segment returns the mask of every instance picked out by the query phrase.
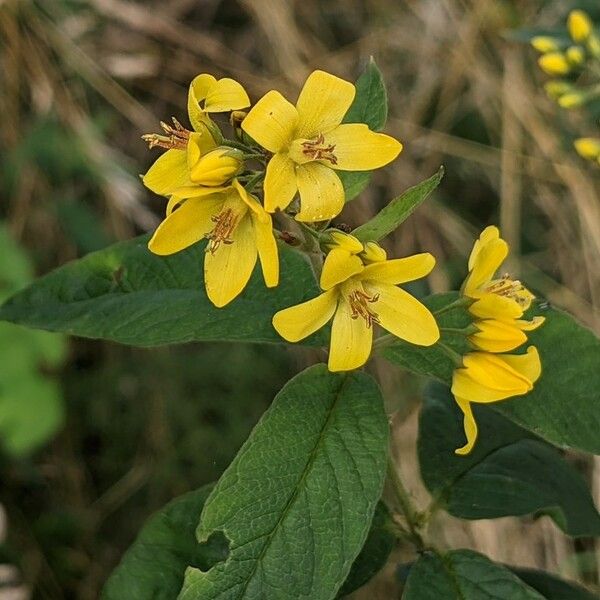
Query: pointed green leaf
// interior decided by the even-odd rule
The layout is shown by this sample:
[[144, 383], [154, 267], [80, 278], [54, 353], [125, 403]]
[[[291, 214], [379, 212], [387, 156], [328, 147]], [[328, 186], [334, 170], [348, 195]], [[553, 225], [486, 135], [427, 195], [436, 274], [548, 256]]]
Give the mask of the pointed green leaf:
[[185, 569], [190, 565], [206, 569], [227, 557], [227, 547], [222, 538], [215, 538], [205, 545], [200, 546], [195, 537], [195, 528], [204, 504], [213, 486], [208, 485], [180, 497], [170, 502], [147, 522], [105, 585], [101, 596], [102, 600], [122, 600], [126, 598], [134, 600], [174, 600], [182, 587]]
[[[364, 71], [356, 82], [356, 93], [355, 98], [344, 118], [344, 123], [366, 123], [373, 131], [378, 131], [384, 128], [387, 118], [387, 94], [382, 75], [372, 58]], [[366, 188], [369, 183], [371, 176], [371, 171], [336, 171], [344, 186], [346, 202], [352, 200]]]
[[[600, 455], [600, 403], [597, 398], [597, 391], [600, 387], [600, 341], [594, 333], [579, 324], [569, 315], [557, 309], [551, 308], [537, 311], [547, 318], [543, 326], [530, 333], [528, 345], [536, 346], [540, 354], [543, 373], [531, 392], [526, 395], [491, 404], [491, 407], [540, 437], [560, 447], [577, 449]], [[414, 372], [432, 377], [450, 385], [454, 366], [452, 361], [437, 344], [427, 348], [421, 348], [399, 340], [383, 351], [384, 356], [389, 360]], [[468, 324], [471, 320], [463, 309], [447, 311], [438, 317], [439, 327], [460, 328]], [[442, 332], [442, 342], [462, 354], [468, 350], [464, 337], [454, 333]], [[424, 301], [434, 312], [458, 298], [456, 293], [429, 296]]]
[[543, 596], [525, 583], [509, 570], [478, 553], [468, 550], [454, 550], [443, 554], [427, 551], [411, 567], [402, 600], [516, 600], [544, 600]]
[[203, 510], [197, 534], [201, 542], [219, 531], [230, 541], [229, 559], [206, 571], [191, 567], [187, 572], [180, 599], [217, 598], [224, 600], [255, 598], [329, 600], [335, 597], [365, 541], [384, 480], [388, 438], [388, 426], [380, 391], [372, 378], [363, 373], [329, 374], [325, 365], [317, 365], [296, 376], [283, 388], [215, 487]]
[[513, 567], [509, 567], [518, 577], [528, 585], [537, 591], [547, 600], [597, 600], [597, 596], [588, 591], [582, 587], [572, 582], [568, 582], [552, 574], [541, 571]]
[[352, 233], [360, 240], [364, 242], [371, 241], [378, 241], [396, 230], [400, 224], [408, 218], [412, 213], [433, 191], [439, 184], [444, 174], [444, 168], [440, 167], [437, 173], [428, 179], [410, 188], [389, 203], [371, 220], [355, 229]]
[[367, 539], [360, 553], [354, 562], [347, 578], [338, 594], [338, 598], [342, 598], [363, 586], [384, 567], [396, 543], [396, 536], [393, 531], [393, 525], [390, 514], [385, 504], [379, 502], [376, 509]]
[[214, 308], [206, 296], [202, 275], [205, 243], [199, 243], [175, 255], [164, 257], [154, 255], [147, 250], [148, 235], [116, 244], [59, 268], [38, 280], [11, 298], [0, 309], [0, 319], [32, 327], [62, 332], [84, 337], [107, 339], [135, 346], [147, 346], [203, 340], [218, 340], [282, 342], [272, 326], [271, 319], [276, 311], [316, 296], [319, 292], [310, 266], [303, 255], [287, 247], [281, 247], [281, 283], [276, 289], [266, 289], [258, 265], [243, 294], [223, 309]]
[[447, 386], [435, 383], [428, 386], [420, 416], [418, 448], [422, 477], [427, 487], [450, 514], [463, 519], [486, 519], [531, 514], [549, 514], [559, 527], [572, 536], [600, 536], [600, 518], [584, 479], [556, 450], [485, 405], [474, 406], [474, 413], [480, 430], [478, 441], [472, 453], [465, 457], [455, 455], [453, 450], [464, 443], [462, 416]]

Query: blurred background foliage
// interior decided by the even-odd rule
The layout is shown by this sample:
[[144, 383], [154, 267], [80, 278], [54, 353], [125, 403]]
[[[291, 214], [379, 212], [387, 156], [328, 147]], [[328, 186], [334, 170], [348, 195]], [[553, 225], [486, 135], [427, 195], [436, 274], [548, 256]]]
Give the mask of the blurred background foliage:
[[[535, 51], [504, 34], [521, 27], [561, 28], [570, 9], [583, 6], [600, 22], [597, 1], [535, 0], [343, 0], [337, 1], [281, 0], [0, 0], [0, 220], [0, 299], [29, 280], [33, 269], [40, 275], [69, 260], [155, 227], [165, 202], [146, 191], [138, 179], [155, 158], [139, 137], [157, 129], [158, 121], [174, 115], [185, 122], [187, 84], [197, 73], [208, 72], [241, 80], [254, 100], [273, 87], [293, 98], [311, 69], [321, 68], [353, 80], [370, 55], [374, 55], [388, 83], [390, 117], [387, 130], [405, 143], [403, 154], [391, 167], [377, 172], [372, 186], [347, 208], [339, 220], [357, 226], [398, 193], [446, 166], [446, 175], [438, 191], [386, 243], [395, 255], [431, 250], [441, 265], [428, 280], [434, 293], [459, 285], [474, 235], [486, 224], [499, 223], [513, 250], [510, 268], [545, 298], [600, 332], [600, 236], [599, 171], [574, 154], [572, 139], [597, 134], [598, 125], [581, 114], [560, 110], [542, 91], [546, 76], [537, 68]], [[15, 598], [96, 599], [104, 581], [147, 517], [172, 497], [218, 478], [284, 381], [318, 356], [269, 346], [202, 344], [144, 350], [85, 340], [65, 340], [12, 328], [0, 329], [0, 487], [5, 514], [1, 519], [1, 562], [16, 566], [6, 581]], [[545, 569], [597, 586], [600, 561], [592, 540], [570, 541], [546, 519], [464, 522], [441, 516], [432, 531], [454, 547], [472, 547], [500, 561]], [[402, 469], [419, 501], [426, 502], [414, 454], [418, 386], [383, 362], [371, 366], [383, 383], [390, 406]], [[25, 436], [16, 441], [5, 425], [6, 385], [21, 377], [18, 408], [29, 422]], [[355, 598], [396, 598], [392, 565]], [[600, 463], [569, 455], [600, 497]]]

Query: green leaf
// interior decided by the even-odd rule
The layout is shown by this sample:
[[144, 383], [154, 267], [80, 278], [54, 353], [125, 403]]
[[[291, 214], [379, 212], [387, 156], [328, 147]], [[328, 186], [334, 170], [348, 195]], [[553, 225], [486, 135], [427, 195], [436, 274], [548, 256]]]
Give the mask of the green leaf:
[[465, 457], [455, 455], [453, 450], [464, 443], [462, 416], [449, 389], [441, 384], [433, 384], [427, 387], [420, 418], [418, 448], [422, 477], [427, 487], [450, 514], [463, 519], [486, 519], [530, 514], [547, 514], [553, 518], [559, 527], [572, 536], [589, 536], [600, 535], [600, 517], [585, 482], [576, 470], [567, 463], [557, 451], [485, 405], [474, 405], [474, 412], [480, 431], [478, 441], [472, 453]]
[[187, 572], [180, 599], [217, 598], [222, 600], [259, 598], [328, 600], [334, 597], [346, 578], [367, 537], [373, 514], [383, 486], [388, 442], [388, 425], [381, 394], [374, 380], [364, 373], [330, 374], [325, 365], [316, 365], [295, 377], [280, 392], [213, 491], [203, 510], [197, 535], [201, 542], [220, 531], [230, 542], [229, 558], [206, 572], [192, 567]]
[[133, 600], [172, 600], [177, 597], [183, 583], [185, 570], [190, 564], [206, 570], [218, 562], [226, 559], [228, 550], [223, 538], [214, 538], [207, 544], [199, 546], [194, 533], [203, 506], [213, 486], [209, 485], [184, 495], [170, 502], [147, 522], [132, 545], [106, 583], [101, 596], [102, 600], [122, 600], [126, 598]]
[[338, 594], [338, 599], [346, 596], [364, 585], [384, 567], [396, 542], [396, 537], [393, 532], [391, 516], [385, 504], [378, 502], [367, 539], [360, 553], [354, 562], [347, 578]]
[[[310, 266], [303, 255], [292, 249], [281, 246], [281, 283], [276, 289], [266, 289], [258, 266], [243, 294], [222, 310], [212, 306], [205, 293], [202, 274], [205, 242], [199, 243], [175, 255], [164, 257], [154, 255], [147, 250], [148, 235], [116, 244], [72, 262], [39, 279], [27, 288], [14, 296], [0, 308], [0, 319], [28, 326], [85, 337], [106, 339], [136, 346], [147, 346], [203, 340], [218, 340], [282, 342], [272, 326], [271, 319], [276, 311], [316, 296], [319, 292]], [[312, 337], [312, 343], [318, 343], [318, 338]]]
[[383, 77], [373, 58], [371, 57], [367, 66], [355, 84], [356, 88], [356, 95], [352, 104], [346, 114], [343, 120], [344, 123], [366, 123], [372, 131], [381, 131], [386, 124], [388, 107], [387, 94]]
[[375, 217], [352, 232], [358, 239], [364, 242], [371, 241], [378, 241], [396, 230], [400, 224], [408, 218], [412, 213], [432, 192], [439, 184], [444, 174], [444, 168], [440, 167], [437, 173], [428, 179], [412, 187], [386, 205]]
[[518, 577], [528, 585], [540, 593], [547, 600], [597, 600], [597, 596], [591, 593], [577, 584], [566, 581], [552, 574], [541, 571], [513, 567], [509, 567]]
[[[543, 373], [531, 392], [526, 395], [491, 404], [496, 410], [547, 441], [564, 448], [573, 448], [600, 455], [600, 403], [597, 398], [597, 391], [600, 387], [600, 341], [593, 332], [580, 325], [569, 315], [557, 309], [537, 311], [547, 319], [539, 329], [530, 332], [528, 345], [536, 346], [540, 354]], [[450, 385], [454, 365], [452, 361], [437, 344], [426, 349], [399, 341], [383, 351], [384, 356], [390, 361], [416, 373], [429, 376]], [[471, 321], [466, 311], [460, 309], [446, 312], [437, 317], [440, 327], [461, 328]], [[434, 312], [458, 298], [457, 293], [432, 295], [423, 302]], [[461, 335], [442, 332], [442, 342], [461, 353], [469, 349]]]
[[[382, 75], [372, 58], [355, 84], [356, 88], [356, 94], [353, 102], [344, 118], [344, 123], [366, 123], [373, 131], [378, 131], [384, 128], [387, 118], [387, 94]], [[371, 171], [336, 171], [344, 186], [346, 201], [350, 201], [360, 194], [368, 185], [371, 177]]]
[[441, 554], [428, 551], [421, 556], [411, 568], [402, 598], [404, 600], [516, 600], [544, 600], [543, 596], [522, 581], [508, 569], [490, 560], [481, 554], [468, 550], [456, 550]]

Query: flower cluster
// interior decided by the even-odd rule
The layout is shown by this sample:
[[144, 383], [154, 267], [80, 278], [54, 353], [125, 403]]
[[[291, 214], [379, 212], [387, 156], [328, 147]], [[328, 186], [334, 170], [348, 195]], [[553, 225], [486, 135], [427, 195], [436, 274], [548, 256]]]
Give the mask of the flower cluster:
[[[368, 171], [386, 165], [396, 158], [403, 146], [392, 137], [370, 130], [366, 124], [343, 122], [357, 92], [353, 84], [320, 70], [310, 74], [294, 106], [277, 91], [269, 91], [253, 107], [243, 87], [232, 79], [201, 74], [192, 81], [188, 94], [189, 130], [174, 118], [172, 124], [161, 123], [164, 133], [143, 135], [149, 146], [166, 149], [142, 179], [147, 188], [167, 198], [165, 216], [149, 242], [149, 250], [158, 255], [171, 255], [205, 239], [204, 278], [207, 297], [218, 308], [224, 307], [242, 293], [259, 261], [267, 288], [279, 285], [279, 241], [293, 244], [310, 256], [322, 293], [311, 300], [278, 311], [271, 320], [276, 331], [287, 341], [298, 342], [332, 322], [328, 363], [330, 371], [346, 371], [363, 367], [372, 353], [376, 327], [390, 332], [374, 341], [383, 346], [398, 339], [420, 346], [432, 346], [439, 340], [440, 330], [432, 312], [400, 286], [428, 275], [436, 263], [429, 252], [390, 260], [383, 248], [373, 241], [363, 242], [355, 236], [330, 226], [330, 220], [341, 212], [346, 198], [339, 171]], [[477, 430], [469, 403], [495, 401], [529, 392], [540, 373], [540, 362], [534, 347], [522, 355], [505, 354], [526, 342], [526, 332], [540, 325], [542, 320], [525, 321], [521, 318], [533, 297], [520, 283], [509, 278], [491, 279], [509, 250], [494, 227], [484, 230], [472, 253], [463, 293], [475, 322], [468, 339], [474, 351], [461, 358], [454, 374], [452, 390], [464, 414], [468, 444], [457, 452], [465, 454], [473, 447]], [[227, 139], [211, 115], [228, 111], [235, 139]]]
[[[538, 62], [541, 68], [550, 75], [556, 77], [545, 84], [545, 89], [550, 98], [554, 99], [561, 107], [568, 109], [577, 108], [600, 98], [600, 82], [598, 76], [600, 69], [600, 36], [588, 14], [581, 10], [572, 10], [567, 18], [567, 28], [570, 41], [565, 41], [562, 37], [546, 36], [537, 36], [531, 39], [532, 46], [541, 53]], [[600, 138], [585, 137], [575, 140], [574, 145], [579, 155], [588, 160], [600, 162]]]
[[541, 373], [541, 365], [538, 353], [534, 346], [529, 346], [524, 354], [507, 354], [523, 345], [527, 340], [526, 332], [534, 330], [544, 322], [543, 316], [527, 320], [522, 318], [525, 311], [529, 308], [534, 297], [518, 280], [513, 280], [507, 274], [495, 279], [495, 274], [508, 255], [508, 245], [500, 236], [498, 228], [492, 226], [485, 229], [475, 243], [469, 259], [469, 273], [462, 287], [462, 295], [469, 305], [468, 310], [473, 318], [474, 332], [467, 337], [474, 351], [466, 354], [462, 359], [462, 365], [453, 372], [452, 391], [458, 405], [464, 414], [464, 425], [467, 442], [463, 447], [456, 450], [456, 454], [469, 454], [477, 438], [477, 427], [470, 403], [489, 403], [524, 394], [530, 391]]

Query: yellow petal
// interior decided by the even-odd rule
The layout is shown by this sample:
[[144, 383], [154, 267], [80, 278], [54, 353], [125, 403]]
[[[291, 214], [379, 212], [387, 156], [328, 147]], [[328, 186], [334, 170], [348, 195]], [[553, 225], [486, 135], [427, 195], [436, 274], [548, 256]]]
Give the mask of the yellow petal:
[[336, 230], [329, 232], [332, 243], [331, 245], [332, 249], [336, 247], [343, 249], [352, 254], [356, 254], [363, 251], [363, 244], [355, 236]]
[[560, 52], [550, 52], [543, 55], [538, 58], [538, 64], [543, 71], [551, 75], [565, 75], [570, 72], [571, 68], [564, 54]]
[[286, 340], [290, 342], [297, 342], [307, 337], [322, 327], [330, 320], [334, 313], [337, 305], [337, 299], [338, 295], [336, 290], [329, 290], [329, 291], [301, 304], [282, 310], [276, 313], [273, 318], [273, 325], [277, 332]]
[[297, 182], [300, 198], [301, 210], [296, 216], [296, 220], [305, 222], [326, 221], [332, 219], [342, 211], [345, 199], [343, 186], [337, 174], [329, 168], [317, 162], [313, 162], [298, 166], [296, 170]]
[[329, 131], [340, 124], [353, 101], [356, 92], [354, 84], [318, 69], [309, 75], [300, 93], [296, 106], [299, 116], [298, 126], [295, 137], [302, 138], [312, 138]]
[[593, 25], [588, 14], [581, 10], [574, 10], [569, 13], [567, 23], [567, 27], [570, 35], [575, 42], [581, 42], [586, 40], [590, 35], [593, 29]]
[[186, 184], [189, 180], [187, 158], [185, 150], [171, 149], [163, 153], [153, 164], [144, 176], [142, 180], [145, 186], [155, 193], [166, 196], [171, 194], [173, 190]]
[[364, 244], [364, 250], [361, 255], [361, 257], [366, 265], [367, 264], [385, 261], [387, 258], [387, 254], [385, 250], [374, 241], [369, 241]]
[[493, 240], [501, 239], [499, 229], [495, 226], [487, 226], [482, 232], [479, 237], [475, 242], [468, 261], [468, 269], [472, 271], [476, 259], [482, 247]]
[[265, 209], [269, 212], [274, 212], [278, 209], [283, 210], [289, 205], [297, 192], [295, 164], [286, 153], [278, 153], [273, 155], [267, 166], [264, 184], [264, 195]]
[[197, 198], [186, 200], [178, 209], [173, 211], [158, 227], [148, 245], [151, 252], [160, 255], [169, 255], [180, 251], [197, 242], [213, 229], [214, 224], [211, 220], [212, 216], [217, 213], [224, 200], [223, 196], [217, 194], [213, 199]]
[[497, 319], [504, 320], [517, 319], [522, 316], [523, 310], [517, 301], [511, 298], [491, 293], [486, 293], [473, 303], [468, 309], [471, 314], [481, 319]]
[[[247, 211], [239, 219], [235, 228], [230, 237], [232, 243], [221, 243], [214, 253], [206, 252], [204, 267], [206, 290], [208, 297], [215, 306], [223, 307], [239, 295], [247, 285], [257, 260], [257, 249], [252, 221]], [[240, 204], [235, 205], [238, 211]]]
[[359, 368], [366, 363], [371, 353], [373, 329], [367, 326], [366, 322], [362, 317], [352, 318], [352, 310], [348, 301], [342, 297], [339, 301], [334, 317], [332, 327], [328, 367], [330, 371], [346, 371]]
[[537, 349], [535, 346], [529, 346], [525, 354], [519, 355], [503, 355], [503, 359], [510, 367], [529, 380], [532, 384], [537, 381], [541, 374], [541, 363]]
[[473, 262], [472, 268], [464, 283], [464, 294], [470, 297], [477, 297], [477, 291], [485, 284], [489, 282], [508, 254], [508, 245], [503, 239], [495, 239], [483, 244], [482, 244]]
[[295, 107], [284, 98], [279, 92], [272, 90], [263, 96], [252, 108], [242, 122], [241, 126], [244, 131], [259, 144], [271, 152], [276, 153], [286, 148], [292, 140], [298, 119], [298, 113]]
[[364, 267], [360, 258], [356, 255], [352, 254], [347, 250], [343, 248], [333, 248], [327, 255], [324, 262], [320, 280], [320, 285], [323, 290], [327, 290], [344, 281], [350, 277], [362, 271]]
[[204, 111], [209, 112], [226, 112], [234, 110], [239, 110], [250, 106], [250, 100], [245, 90], [241, 84], [230, 78], [222, 78], [214, 83], [208, 90], [205, 99]]
[[469, 401], [460, 397], [456, 397], [455, 399], [459, 407], [464, 414], [463, 423], [464, 430], [467, 441], [465, 445], [455, 450], [455, 454], [464, 456], [468, 454], [472, 451], [478, 435], [478, 429], [472, 410], [472, 408]]
[[204, 128], [208, 118], [204, 110], [200, 108], [199, 103], [205, 99], [209, 89], [216, 83], [216, 78], [209, 74], [200, 74], [191, 82], [188, 93], [188, 116], [192, 126], [195, 131], [200, 131]]
[[266, 287], [276, 287], [279, 282], [279, 262], [277, 242], [274, 235], [272, 221], [270, 215], [264, 211], [263, 216], [253, 212], [251, 214], [255, 232], [256, 244], [263, 274]]
[[[189, 184], [172, 190], [173, 197], [181, 199], [205, 197], [228, 190], [228, 187], [219, 186], [215, 187], [210, 187], [199, 185]], [[170, 200], [169, 205], [172, 204]]]
[[210, 151], [199, 158], [190, 169], [190, 179], [195, 183], [207, 186], [218, 186], [223, 184], [234, 177], [240, 169], [242, 165], [242, 153], [231, 148], [221, 147]]
[[495, 353], [506, 352], [514, 349], [526, 342], [527, 338], [526, 334], [517, 326], [515, 322], [504, 322], [491, 319], [476, 322], [477, 329], [479, 330], [468, 338], [478, 349]]
[[483, 403], [496, 401], [524, 394], [532, 389], [532, 382], [522, 373], [517, 370], [506, 359], [511, 355], [496, 355], [483, 352], [472, 352], [463, 357], [464, 367], [458, 369], [454, 372], [452, 390], [454, 395], [467, 399], [472, 402], [478, 402]]
[[536, 329], [544, 323], [546, 317], [539, 316], [535, 316], [531, 321], [523, 320], [517, 320], [516, 325], [523, 331], [532, 331]]
[[588, 137], [577, 139], [574, 143], [575, 148], [579, 155], [587, 159], [592, 160], [596, 160], [600, 155], [600, 138], [595, 138]]
[[430, 273], [435, 265], [435, 258], [429, 253], [422, 253], [408, 257], [382, 261], [373, 263], [366, 266], [360, 279], [378, 281], [376, 282], [396, 285], [415, 280], [425, 276]]
[[333, 163], [329, 160], [323, 159], [323, 163], [339, 170], [356, 171], [370, 170], [382, 167], [395, 159], [402, 150], [402, 144], [394, 138], [385, 134], [371, 131], [366, 124], [341, 124], [324, 136], [324, 146], [335, 146], [331, 152], [335, 159]]
[[430, 346], [439, 340], [439, 329], [435, 319], [429, 310], [420, 302], [404, 290], [393, 285], [376, 282], [365, 282], [365, 289], [370, 296], [379, 296], [376, 302], [370, 305], [372, 309], [377, 315], [382, 327], [399, 338], [420, 346]]
[[204, 125], [200, 125], [198, 131], [195, 131], [190, 134], [187, 146], [187, 155], [188, 169], [192, 170], [198, 161], [204, 156], [216, 148], [216, 144], [209, 130]]

